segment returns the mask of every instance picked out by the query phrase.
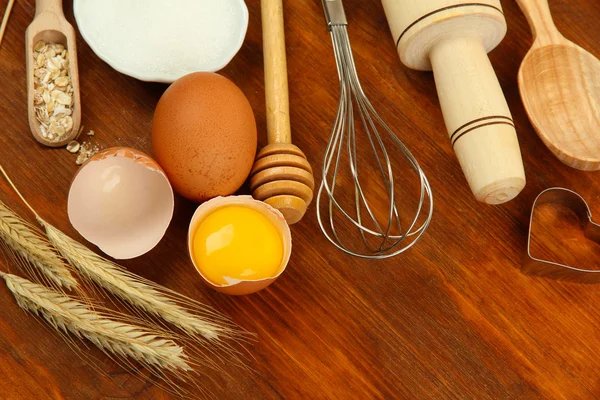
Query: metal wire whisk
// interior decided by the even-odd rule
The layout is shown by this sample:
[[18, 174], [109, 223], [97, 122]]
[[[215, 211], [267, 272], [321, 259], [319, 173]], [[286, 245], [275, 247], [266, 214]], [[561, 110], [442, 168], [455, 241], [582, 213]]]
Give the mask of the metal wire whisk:
[[[430, 223], [433, 211], [433, 199], [429, 182], [417, 161], [408, 149], [389, 128], [376, 112], [362, 89], [357, 73], [347, 30], [347, 21], [341, 0], [323, 0], [324, 11], [332, 38], [334, 51], [340, 82], [340, 101], [337, 115], [323, 161], [323, 175], [317, 198], [317, 217], [321, 229], [330, 242], [345, 253], [362, 258], [381, 259], [392, 257], [405, 251], [414, 245], [423, 235]], [[399, 154], [405, 158], [420, 181], [420, 196], [416, 214], [408, 226], [403, 229], [398, 212], [391, 158], [384, 144], [380, 131], [388, 134], [399, 150]], [[375, 157], [375, 164], [379, 170], [386, 192], [388, 208], [386, 210], [387, 222], [382, 223], [375, 217], [373, 209], [364, 192], [359, 169], [359, 157], [357, 153], [356, 119], [359, 119]], [[336, 189], [339, 184], [340, 162], [346, 147], [349, 167], [352, 175], [355, 207], [352, 211], [344, 208], [341, 199], [336, 198]], [[364, 246], [359, 250], [351, 248], [340, 239], [347, 236], [336, 229], [334, 214], [338, 214], [348, 219], [359, 231]], [[328, 207], [323, 206], [327, 211], [322, 211], [323, 199], [326, 195], [328, 199]], [[379, 197], [383, 193], [372, 193]], [[354, 118], [357, 111], [358, 118]]]

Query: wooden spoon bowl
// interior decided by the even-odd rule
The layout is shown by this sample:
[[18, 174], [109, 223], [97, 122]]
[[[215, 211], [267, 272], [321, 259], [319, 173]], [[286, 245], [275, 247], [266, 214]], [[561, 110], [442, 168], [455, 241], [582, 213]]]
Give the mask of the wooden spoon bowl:
[[251, 173], [250, 185], [254, 198], [270, 205], [282, 212], [286, 220], [290, 224], [297, 223], [304, 215], [313, 198], [314, 180], [312, 169], [303, 152], [295, 144], [275, 143], [268, 145], [259, 152]]
[[517, 0], [526, 15], [534, 32], [535, 42], [523, 61], [519, 71], [518, 79], [522, 100], [534, 128], [545, 145], [565, 164], [581, 170], [600, 170], [600, 61], [590, 53], [563, 37], [554, 26], [548, 5], [547, 0]]
[[[36, 0], [36, 13], [33, 21], [29, 26], [26, 32], [26, 57], [28, 104], [28, 116], [30, 128], [35, 139], [39, 142], [50, 147], [60, 147], [65, 145], [77, 136], [81, 122], [81, 115], [79, 81], [77, 57], [76, 38], [75, 32], [72, 26], [65, 18], [62, 8], [62, 0]], [[40, 127], [40, 123], [37, 119], [34, 105], [35, 89], [35, 80], [34, 76], [35, 64], [33, 58], [35, 44], [41, 40], [63, 45], [68, 52], [69, 58], [69, 74], [73, 91], [73, 101], [72, 114], [73, 126], [71, 132], [58, 141], [49, 140], [43, 136]]]

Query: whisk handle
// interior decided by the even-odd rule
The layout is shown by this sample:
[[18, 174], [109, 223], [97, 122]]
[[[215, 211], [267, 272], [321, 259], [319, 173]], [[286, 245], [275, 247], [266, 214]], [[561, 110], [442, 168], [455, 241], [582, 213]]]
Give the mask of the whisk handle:
[[462, 38], [452, 37], [439, 41], [430, 51], [430, 58], [435, 78], [439, 99], [451, 142], [471, 189], [478, 200], [490, 204], [499, 204], [511, 200], [525, 187], [525, 175], [518, 141], [513, 120], [508, 105], [481, 39], [476, 37], [466, 36]]
[[287, 69], [283, 7], [282, 0], [261, 0], [261, 5], [263, 40], [266, 108], [268, 143], [292, 143], [289, 112], [289, 102]]

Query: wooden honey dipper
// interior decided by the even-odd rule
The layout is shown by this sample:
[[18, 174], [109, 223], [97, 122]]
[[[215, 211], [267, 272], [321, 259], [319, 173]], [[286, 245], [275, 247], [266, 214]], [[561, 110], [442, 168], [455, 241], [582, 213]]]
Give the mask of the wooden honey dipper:
[[[76, 41], [76, 35], [73, 27], [65, 18], [62, 7], [62, 0], [36, 0], [36, 11], [34, 19], [26, 31], [26, 56], [28, 103], [28, 116], [30, 128], [35, 139], [46, 146], [55, 147], [63, 146], [78, 136], [81, 120], [81, 115], [79, 82]], [[63, 45], [68, 52], [69, 60], [69, 74], [73, 91], [72, 97], [73, 109], [71, 117], [73, 122], [72, 130], [58, 141], [49, 140], [42, 133], [39, 120], [37, 121], [34, 105], [35, 90], [34, 83], [34, 74], [35, 64], [33, 59], [34, 47], [39, 40]]]
[[251, 173], [250, 185], [254, 198], [268, 204], [281, 211], [289, 224], [294, 224], [302, 218], [313, 198], [314, 180], [312, 169], [303, 152], [292, 143], [289, 113], [289, 100], [282, 0], [261, 0], [262, 19], [266, 108], [268, 145], [259, 152]]
[[513, 120], [499, 83], [487, 54], [501, 42], [507, 31], [506, 21], [499, 0], [480, 0], [476, 2], [465, 0], [382, 0], [387, 17], [401, 60], [407, 67], [418, 70], [433, 70], [440, 103], [451, 142], [470, 187], [477, 200], [490, 204], [500, 204], [512, 199], [525, 187], [525, 175], [518, 141]]

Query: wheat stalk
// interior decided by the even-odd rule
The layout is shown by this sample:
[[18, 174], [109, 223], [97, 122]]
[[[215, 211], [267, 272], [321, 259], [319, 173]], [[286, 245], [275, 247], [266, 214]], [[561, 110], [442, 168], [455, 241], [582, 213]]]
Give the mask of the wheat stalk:
[[[148, 313], [158, 317], [178, 327], [191, 336], [199, 335], [208, 340], [217, 340], [223, 335], [227, 336], [233, 334], [231, 326], [227, 319], [196, 302], [148, 280], [129, 272], [120, 266], [98, 255], [38, 217], [38, 221], [45, 229], [49, 240], [69, 263], [77, 269], [83, 276], [122, 300]], [[182, 303], [195, 308], [195, 313], [181, 305]]]
[[183, 349], [172, 340], [164, 338], [158, 333], [148, 329], [115, 320], [91, 309], [85, 304], [63, 294], [49, 289], [43, 286], [11, 274], [0, 273], [10, 291], [12, 292], [19, 306], [26, 311], [42, 317], [55, 329], [66, 333], [70, 332], [79, 339], [86, 338], [103, 351], [121, 357], [129, 357], [147, 366], [170, 370], [190, 371]]
[[[137, 312], [141, 319], [136, 320], [142, 325], [151, 327], [153, 331], [169, 332], [175, 335], [173, 329], [158, 321], [158, 318], [180, 329], [177, 331], [184, 334], [189, 338], [177, 335], [178, 340], [183, 340], [186, 346], [190, 345], [192, 365], [208, 365], [200, 360], [205, 358], [211, 367], [219, 368], [203, 356], [197, 345], [214, 355], [219, 356], [217, 350], [224, 351], [231, 356], [237, 365], [245, 367], [244, 361], [239, 357], [242, 353], [224, 339], [230, 339], [238, 343], [252, 339], [253, 335], [239, 328], [223, 315], [196, 301], [160, 285], [129, 272], [122, 267], [98, 255], [51, 225], [41, 218], [19, 191], [6, 172], [0, 164], [0, 172], [12, 188], [46, 231], [46, 235], [52, 248], [60, 253], [65, 260], [79, 271], [82, 278], [93, 283], [107, 292], [115, 296], [132, 311]], [[166, 382], [178, 394], [180, 389], [172, 382], [166, 379], [161, 370], [155, 369], [153, 373]], [[89, 303], [88, 310], [97, 309]], [[206, 346], [204, 341], [209, 341], [210, 345]]]
[[22, 219], [2, 202], [0, 200], [0, 241], [2, 241], [7, 245], [7, 249], [16, 253], [17, 259], [23, 261], [24, 266], [27, 268], [27, 264], [32, 266], [55, 285], [60, 288], [73, 289], [78, 288], [78, 283], [71, 274], [67, 266], [56, 252], [54, 248], [38, 229], [33, 227]]

